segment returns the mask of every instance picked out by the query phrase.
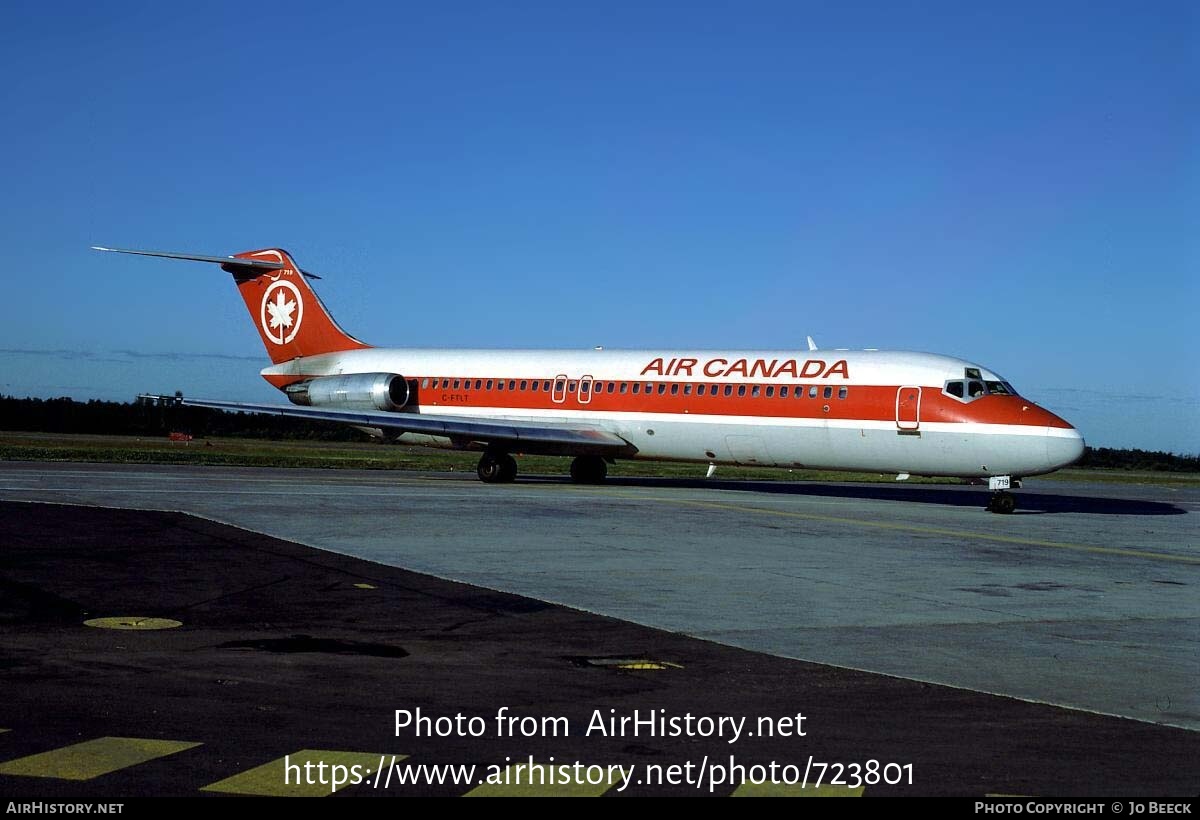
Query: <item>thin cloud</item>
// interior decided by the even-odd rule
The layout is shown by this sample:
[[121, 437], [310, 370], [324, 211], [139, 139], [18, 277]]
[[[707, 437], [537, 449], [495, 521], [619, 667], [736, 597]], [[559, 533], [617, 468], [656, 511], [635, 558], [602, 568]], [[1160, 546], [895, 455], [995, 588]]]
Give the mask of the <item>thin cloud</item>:
[[0, 354], [17, 355], [32, 355], [62, 357], [75, 357], [90, 358], [95, 354], [91, 351], [84, 351], [61, 349], [29, 349], [7, 348], [0, 348]]
[[1186, 406], [1200, 406], [1200, 398], [1176, 395], [1162, 395], [1109, 392], [1082, 388], [1057, 388], [1035, 388], [1029, 391], [1038, 395], [1057, 396], [1082, 401], [1110, 401], [1147, 402], [1174, 404]]
[[[107, 351], [111, 356], [100, 358], [100, 352], [89, 350], [51, 349], [0, 348], [0, 355], [24, 355], [76, 359], [89, 359], [101, 361], [120, 362], [132, 359], [149, 359], [175, 361], [213, 360], [259, 362], [263, 361], [263, 356], [240, 355], [217, 353], [202, 353], [181, 351], [147, 352], [128, 350], [119, 350]], [[115, 356], [123, 358], [111, 358]]]
[[176, 351], [162, 352], [145, 352], [129, 350], [119, 350], [114, 352], [128, 357], [140, 359], [159, 359], [175, 361], [186, 360], [214, 360], [251, 361], [255, 362], [262, 361], [263, 357], [259, 356], [212, 353], [197, 353]]

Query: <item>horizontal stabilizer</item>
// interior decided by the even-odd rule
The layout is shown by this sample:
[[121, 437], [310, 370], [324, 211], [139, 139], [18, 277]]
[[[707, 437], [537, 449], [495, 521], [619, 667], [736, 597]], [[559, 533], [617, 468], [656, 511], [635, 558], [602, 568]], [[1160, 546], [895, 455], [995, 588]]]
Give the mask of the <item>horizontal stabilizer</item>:
[[168, 252], [111, 248], [97, 246], [91, 248], [99, 251], [197, 261], [242, 267], [265, 269], [280, 269], [284, 267], [283, 262], [275, 261], [244, 259]]
[[[112, 248], [97, 246], [91, 246], [97, 251], [204, 262], [219, 264], [229, 271], [238, 269], [245, 270], [278, 270], [287, 267], [284, 262], [228, 256], [224, 257], [170, 252]], [[321, 279], [316, 275], [300, 270], [304, 276], [311, 279]]]

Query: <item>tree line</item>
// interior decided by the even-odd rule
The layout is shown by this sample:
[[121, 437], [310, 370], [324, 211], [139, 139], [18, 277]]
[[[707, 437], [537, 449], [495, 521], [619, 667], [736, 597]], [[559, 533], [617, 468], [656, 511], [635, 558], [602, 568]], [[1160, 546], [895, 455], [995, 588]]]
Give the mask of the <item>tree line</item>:
[[201, 438], [208, 436], [281, 440], [360, 441], [368, 438], [362, 432], [343, 424], [175, 405], [163, 406], [150, 402], [75, 401], [69, 398], [40, 399], [0, 396], [0, 430], [28, 432], [155, 436], [166, 436], [172, 432], [183, 432]]
[[[200, 438], [207, 436], [280, 440], [365, 441], [365, 434], [347, 425], [294, 418], [141, 402], [126, 403], [92, 400], [84, 402], [66, 398], [43, 399], [0, 396], [0, 430], [25, 432], [160, 436], [179, 431]], [[1147, 450], [1088, 447], [1077, 466], [1145, 471], [1200, 472], [1200, 455], [1184, 455]]]

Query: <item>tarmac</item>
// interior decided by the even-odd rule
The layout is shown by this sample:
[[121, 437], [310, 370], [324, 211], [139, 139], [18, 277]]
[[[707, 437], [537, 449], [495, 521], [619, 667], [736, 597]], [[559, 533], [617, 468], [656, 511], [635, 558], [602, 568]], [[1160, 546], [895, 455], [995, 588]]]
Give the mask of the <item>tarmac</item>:
[[[707, 765], [733, 755], [748, 765], [878, 762], [912, 766], [916, 782], [833, 787], [846, 794], [1195, 795], [1200, 773], [1200, 614], [1197, 491], [1170, 487], [1029, 482], [1014, 516], [985, 514], [986, 491], [968, 487], [620, 480], [589, 488], [542, 477], [491, 487], [465, 475], [29, 463], [0, 463], [0, 533], [4, 546], [0, 729], [0, 786], [7, 795], [81, 795], [265, 793], [219, 787], [224, 781], [275, 784], [283, 755], [321, 749], [381, 771], [380, 755], [418, 762], [511, 766], [528, 756], [637, 768], [647, 763]], [[805, 737], [608, 737], [582, 733], [596, 711], [617, 717], [646, 714], [761, 717], [808, 716]], [[421, 737], [394, 728], [393, 712], [418, 707], [433, 715], [481, 716], [490, 728], [482, 737]], [[570, 737], [498, 737], [493, 718], [507, 704], [511, 714], [567, 718]], [[460, 794], [484, 787], [427, 783], [347, 786], [337, 794]], [[731, 785], [655, 785], [647, 778], [597, 794], [731, 793]], [[159, 631], [88, 628], [82, 621], [103, 617], [172, 619], [183, 626]], [[113, 761], [136, 761], [87, 778], [60, 777], [103, 769]], [[136, 510], [182, 510], [204, 518]]]

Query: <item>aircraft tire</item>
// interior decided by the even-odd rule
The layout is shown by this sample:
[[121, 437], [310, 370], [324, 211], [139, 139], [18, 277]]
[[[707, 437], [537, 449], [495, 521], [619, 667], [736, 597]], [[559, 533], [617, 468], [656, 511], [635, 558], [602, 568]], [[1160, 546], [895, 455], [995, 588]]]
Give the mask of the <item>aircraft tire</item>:
[[598, 484], [603, 483], [607, 475], [607, 466], [603, 458], [596, 456], [578, 456], [571, 462], [570, 473], [572, 482], [586, 484]]
[[497, 453], [488, 451], [484, 453], [480, 458], [477, 468], [477, 474], [480, 480], [486, 483], [510, 483], [515, 480], [517, 473], [517, 465], [515, 459], [507, 453]]
[[998, 514], [1011, 514], [1016, 508], [1016, 498], [1010, 493], [1001, 491], [994, 494], [987, 508], [991, 512]]

